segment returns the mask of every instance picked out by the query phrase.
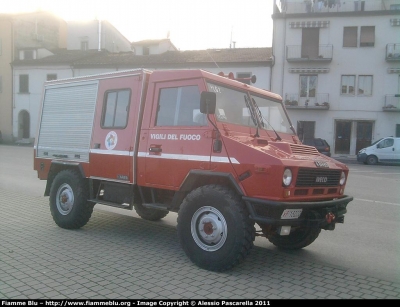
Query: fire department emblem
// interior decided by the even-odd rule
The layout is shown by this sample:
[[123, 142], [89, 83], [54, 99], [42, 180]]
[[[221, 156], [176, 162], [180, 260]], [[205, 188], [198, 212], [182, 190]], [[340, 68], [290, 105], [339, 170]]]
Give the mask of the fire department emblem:
[[112, 131], [110, 131], [107, 135], [105, 139], [105, 145], [108, 150], [110, 150], [114, 149], [117, 143], [117, 139], [118, 140], [116, 132]]

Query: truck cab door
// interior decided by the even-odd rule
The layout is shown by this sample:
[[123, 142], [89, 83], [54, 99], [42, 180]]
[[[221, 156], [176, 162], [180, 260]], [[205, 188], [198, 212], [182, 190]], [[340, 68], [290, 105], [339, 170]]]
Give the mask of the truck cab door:
[[148, 129], [142, 131], [141, 140], [145, 140], [147, 145], [141, 153], [145, 161], [145, 170], [143, 174], [146, 185], [162, 188], [178, 188], [182, 183], [190, 170], [208, 170], [210, 166], [210, 157], [212, 145], [211, 130], [205, 114], [200, 113], [200, 90], [203, 83], [202, 79], [192, 80], [165, 82], [154, 84], [154, 101]]
[[135, 179], [134, 176], [134, 166], [133, 153], [135, 149], [136, 139], [135, 134], [137, 130], [140, 104], [141, 87], [142, 83], [140, 74], [113, 78], [106, 78], [100, 81], [94, 123], [90, 152], [90, 178], [102, 179], [120, 182], [133, 183]]

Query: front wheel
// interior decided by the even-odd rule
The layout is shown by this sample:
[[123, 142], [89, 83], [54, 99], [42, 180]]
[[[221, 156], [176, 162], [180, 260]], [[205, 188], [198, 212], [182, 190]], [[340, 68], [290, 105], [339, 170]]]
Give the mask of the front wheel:
[[243, 261], [249, 253], [252, 247], [255, 236], [254, 222], [249, 219], [249, 215], [239, 196], [228, 188], [216, 185], [209, 185], [198, 188], [187, 195], [182, 204], [178, 213], [177, 230], [180, 244], [188, 257], [197, 265], [202, 268], [213, 271], [223, 271], [229, 269]]
[[49, 200], [50, 210], [54, 221], [59, 227], [69, 229], [77, 229], [83, 227], [89, 220], [93, 211], [94, 205], [88, 202], [88, 183], [79, 173], [73, 170], [63, 170], [57, 174], [51, 186]]
[[366, 161], [368, 165], [373, 165], [377, 164], [378, 160], [376, 156], [372, 155], [371, 155], [367, 157], [367, 161]]

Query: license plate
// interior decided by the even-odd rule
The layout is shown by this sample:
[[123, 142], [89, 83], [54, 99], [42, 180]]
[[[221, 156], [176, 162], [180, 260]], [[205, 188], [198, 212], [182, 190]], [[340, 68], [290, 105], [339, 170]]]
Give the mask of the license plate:
[[302, 211], [302, 209], [285, 209], [282, 214], [281, 217], [281, 219], [296, 219], [301, 215]]

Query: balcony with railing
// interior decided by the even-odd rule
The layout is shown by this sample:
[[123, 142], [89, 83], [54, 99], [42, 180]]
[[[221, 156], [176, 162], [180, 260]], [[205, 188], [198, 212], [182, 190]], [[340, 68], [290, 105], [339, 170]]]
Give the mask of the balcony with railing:
[[392, 44], [387, 44], [386, 49], [386, 61], [390, 62], [395, 61], [400, 61], [400, 43], [390, 43]]
[[286, 60], [289, 62], [331, 62], [333, 55], [333, 45], [327, 44], [329, 45], [319, 45], [318, 48], [313, 48], [308, 46], [296, 45], [290, 45], [286, 46]]
[[400, 94], [393, 94], [391, 95], [386, 95], [385, 98], [384, 106], [383, 106], [382, 110], [386, 112], [400, 112]]
[[299, 94], [294, 94], [286, 93], [284, 102], [287, 109], [297, 109], [320, 110], [328, 110], [330, 106], [329, 101], [329, 93], [319, 93], [314, 96], [316, 97], [299, 97]]
[[342, 12], [378, 11], [400, 10], [400, 0], [354, 0], [350, 1], [338, 0], [325, 0], [321, 1], [317, 0], [316, 1], [310, 0], [275, 0], [278, 11], [276, 13], [296, 14], [303, 13], [319, 13]]

